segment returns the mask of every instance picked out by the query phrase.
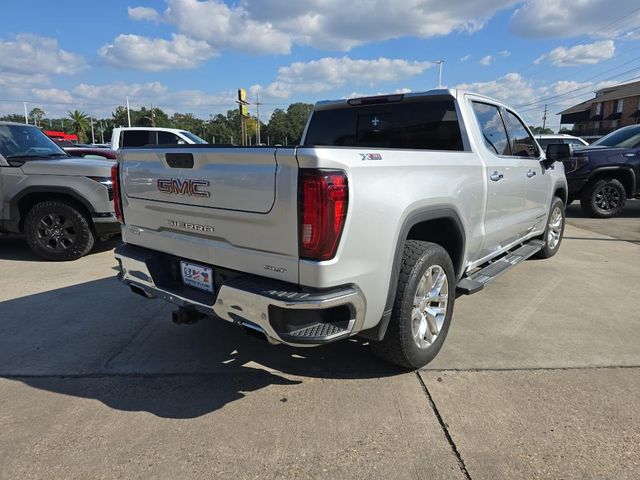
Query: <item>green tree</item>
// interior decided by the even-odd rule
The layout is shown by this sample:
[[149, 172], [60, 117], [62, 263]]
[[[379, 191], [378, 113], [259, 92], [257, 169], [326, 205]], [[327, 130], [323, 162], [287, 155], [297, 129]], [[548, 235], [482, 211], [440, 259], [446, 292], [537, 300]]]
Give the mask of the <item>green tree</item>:
[[40, 126], [41, 123], [46, 114], [41, 108], [37, 107], [34, 107], [30, 112], [28, 116], [29, 118], [33, 119], [33, 121], [36, 126]]
[[89, 118], [86, 113], [82, 112], [78, 110], [74, 110], [73, 112], [69, 111], [68, 116], [71, 121], [71, 128], [74, 133], [78, 136], [78, 142], [84, 144], [85, 132], [89, 127]]
[[313, 109], [313, 105], [304, 103], [295, 103], [288, 106], [286, 111], [279, 109], [274, 110], [271, 116], [268, 124], [262, 136], [264, 138], [268, 137], [271, 143], [288, 144], [294, 144], [299, 143], [310, 113]]
[[148, 109], [145, 107], [141, 107], [141, 109], [135, 113], [135, 121], [132, 120], [132, 124], [135, 126], [166, 127], [171, 127], [171, 122], [167, 114], [161, 109], [156, 107]]
[[548, 128], [544, 128], [539, 126], [533, 127], [535, 126], [529, 126], [529, 128], [533, 134], [537, 135], [540, 134], [552, 134], [554, 133], [552, 129]]
[[24, 115], [20, 114], [8, 114], [1, 117], [0, 118], [1, 121], [6, 121], [18, 123], [24, 123], [25, 121]]

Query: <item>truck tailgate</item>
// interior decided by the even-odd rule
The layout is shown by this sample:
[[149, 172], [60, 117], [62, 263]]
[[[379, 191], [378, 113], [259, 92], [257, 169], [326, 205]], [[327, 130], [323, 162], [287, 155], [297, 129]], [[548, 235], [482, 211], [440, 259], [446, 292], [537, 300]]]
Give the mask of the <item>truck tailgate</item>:
[[224, 267], [292, 282], [298, 282], [297, 205], [297, 165], [293, 149], [253, 148], [186, 147], [182, 148], [126, 149], [119, 152], [122, 187], [123, 212], [126, 225], [123, 241], [212, 265]]

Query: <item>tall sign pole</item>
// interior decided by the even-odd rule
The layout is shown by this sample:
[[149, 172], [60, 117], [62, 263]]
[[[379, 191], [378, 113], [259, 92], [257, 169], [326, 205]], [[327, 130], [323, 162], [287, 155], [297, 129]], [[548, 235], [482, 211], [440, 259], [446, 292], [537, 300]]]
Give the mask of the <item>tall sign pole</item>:
[[249, 102], [245, 99], [247, 98], [245, 89], [239, 88], [238, 91], [238, 99], [236, 102], [239, 106], [239, 110], [241, 122], [241, 126], [242, 146], [248, 145], [248, 137], [247, 120], [250, 116], [248, 109]]
[[27, 124], [29, 123], [28, 118], [27, 107], [27, 103], [25, 102], [23, 102], [24, 110], [25, 123]]

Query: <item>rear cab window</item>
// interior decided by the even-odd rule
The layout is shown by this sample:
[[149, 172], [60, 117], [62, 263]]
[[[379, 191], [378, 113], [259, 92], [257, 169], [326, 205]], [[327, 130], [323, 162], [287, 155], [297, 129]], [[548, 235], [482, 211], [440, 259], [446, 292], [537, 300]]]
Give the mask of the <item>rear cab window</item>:
[[314, 111], [310, 120], [305, 139], [305, 145], [413, 149], [463, 151], [464, 145], [454, 100], [450, 97], [437, 97], [433, 99], [422, 97], [410, 97], [400, 101], [392, 101], [369, 104], [351, 105], [347, 103]]

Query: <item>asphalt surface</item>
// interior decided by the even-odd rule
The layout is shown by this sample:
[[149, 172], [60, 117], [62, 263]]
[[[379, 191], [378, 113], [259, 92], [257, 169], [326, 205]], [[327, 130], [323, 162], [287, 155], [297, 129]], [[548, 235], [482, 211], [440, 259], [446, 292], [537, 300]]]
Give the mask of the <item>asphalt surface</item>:
[[0, 238], [0, 478], [7, 478], [463, 478], [640, 478], [640, 294], [640, 246], [631, 235], [639, 235], [640, 212], [588, 228], [572, 206], [561, 252], [551, 260], [532, 260], [518, 266], [476, 295], [458, 298], [454, 321], [443, 350], [434, 362], [419, 372], [405, 372], [378, 361], [362, 341], [352, 340], [310, 350], [270, 346], [221, 321], [204, 321], [192, 326], [176, 326], [170, 322], [170, 305], [137, 297], [116, 282], [111, 244], [73, 263], [45, 263], [34, 257], [19, 238]]

